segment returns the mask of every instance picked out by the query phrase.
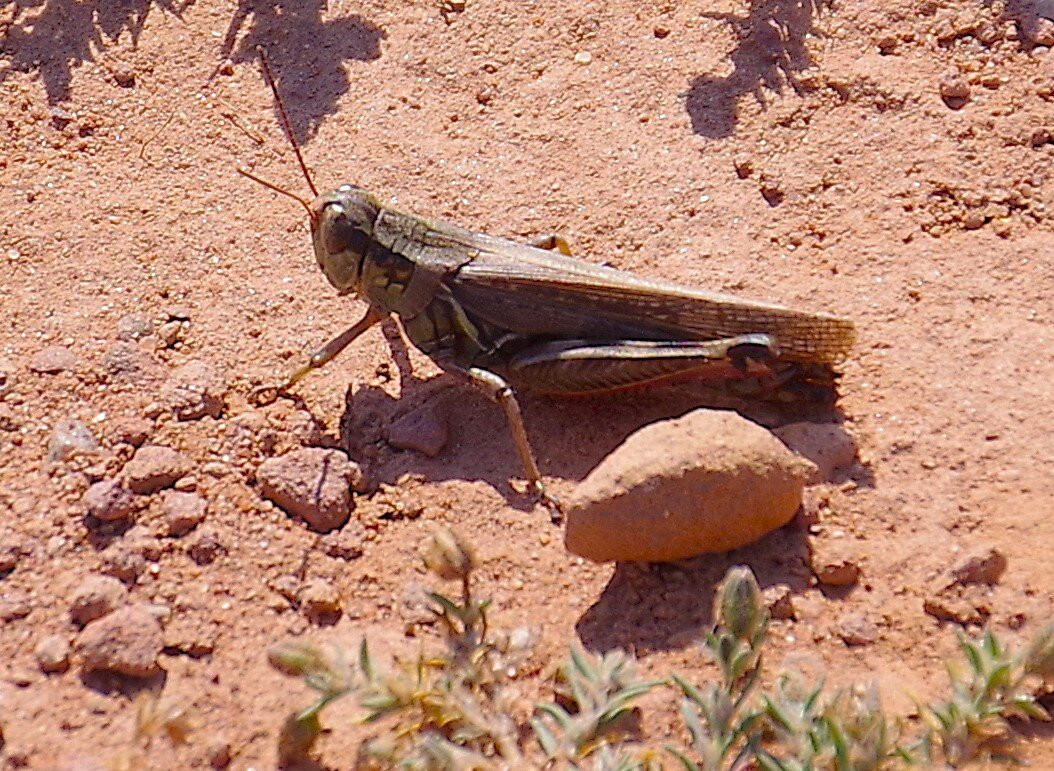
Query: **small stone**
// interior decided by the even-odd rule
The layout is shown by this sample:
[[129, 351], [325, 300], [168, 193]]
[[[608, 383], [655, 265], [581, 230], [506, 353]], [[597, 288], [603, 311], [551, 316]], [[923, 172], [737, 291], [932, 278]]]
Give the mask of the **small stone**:
[[218, 74], [226, 76], [230, 76], [234, 74], [235, 70], [233, 63], [230, 59], [225, 59], [220, 65], [217, 70]]
[[47, 346], [39, 352], [30, 360], [29, 370], [43, 374], [57, 374], [74, 368], [78, 362], [78, 357], [65, 346]]
[[750, 156], [744, 153], [736, 155], [733, 160], [733, 164], [737, 174], [740, 179], [745, 179], [751, 176], [754, 171], [754, 165]]
[[177, 537], [185, 535], [199, 525], [206, 518], [207, 504], [205, 499], [193, 492], [167, 492], [162, 503], [162, 512], [165, 519], [169, 535]]
[[778, 584], [763, 589], [762, 598], [768, 609], [772, 620], [792, 620], [796, 618], [796, 612], [790, 587], [785, 584]]
[[812, 561], [813, 572], [819, 582], [825, 586], [836, 587], [850, 586], [857, 583], [861, 574], [861, 569], [855, 561], [847, 558], [824, 558], [814, 553]]
[[112, 75], [116, 84], [121, 87], [126, 88], [134, 88], [136, 81], [136, 75], [134, 70], [130, 65], [119, 63], [112, 69]]
[[981, 584], [994, 585], [999, 581], [1008, 566], [1007, 557], [1000, 551], [993, 547], [987, 547], [969, 554], [962, 558], [950, 572], [955, 584], [963, 585], [972, 584]]
[[923, 609], [925, 613], [940, 621], [956, 623], [964, 626], [969, 625], [983, 626], [988, 620], [990, 613], [978, 607], [967, 599], [961, 596], [949, 595], [937, 595], [926, 598], [923, 603]]
[[320, 544], [325, 554], [331, 557], [347, 561], [356, 559], [363, 554], [362, 544], [364, 536], [364, 531], [361, 525], [356, 522], [350, 522], [341, 529], [327, 534], [321, 539]]
[[137, 384], [142, 384], [160, 377], [163, 371], [161, 363], [152, 355], [135, 344], [127, 342], [119, 342], [106, 351], [102, 360], [102, 365], [110, 377], [121, 382]]
[[339, 450], [316, 448], [302, 448], [264, 462], [256, 474], [262, 495], [276, 504], [288, 513], [302, 519], [316, 531], [327, 532], [341, 527], [348, 521], [352, 507], [350, 488], [362, 489], [363, 479], [360, 468]]
[[163, 347], [170, 348], [182, 340], [184, 331], [183, 322], [177, 321], [169, 321], [162, 324], [157, 331], [157, 337]]
[[581, 65], [589, 65], [592, 61], [592, 54], [588, 51], [583, 50], [576, 53], [574, 57], [575, 62]]
[[132, 492], [113, 480], [102, 480], [91, 485], [83, 497], [82, 502], [89, 515], [103, 522], [112, 522], [130, 518], [133, 512], [135, 499]]
[[213, 528], [206, 526], [197, 530], [187, 548], [187, 552], [193, 561], [201, 566], [210, 564], [227, 552], [226, 548], [220, 540], [218, 534]]
[[116, 419], [106, 431], [106, 438], [113, 444], [126, 444], [136, 448], [141, 446], [149, 437], [153, 429], [153, 423], [143, 418], [129, 416]]
[[333, 585], [326, 581], [317, 579], [308, 581], [300, 588], [298, 600], [302, 609], [309, 618], [321, 623], [332, 623], [341, 615], [340, 595]]
[[110, 576], [90, 575], [79, 582], [71, 599], [69, 611], [72, 619], [76, 624], [83, 626], [110, 613], [125, 602], [127, 595], [127, 589], [120, 581]]
[[232, 761], [231, 741], [223, 737], [213, 737], [207, 745], [205, 753], [207, 759], [211, 767], [217, 769], [223, 769], [229, 767]]
[[779, 180], [763, 173], [759, 181], [759, 191], [768, 204], [774, 207], [780, 204], [784, 200], [785, 196]]
[[191, 361], [174, 371], [164, 386], [162, 393], [162, 402], [171, 410], [179, 420], [195, 420], [206, 416], [217, 418], [221, 415], [224, 405], [225, 381], [213, 366], [204, 361]]
[[857, 449], [854, 439], [841, 424], [794, 423], [777, 428], [772, 432], [793, 451], [806, 458], [816, 465], [818, 472], [814, 481], [832, 481], [837, 471], [851, 466], [856, 459]]
[[77, 638], [75, 647], [81, 659], [81, 666], [84, 672], [105, 671], [135, 677], [148, 677], [160, 671], [157, 659], [163, 648], [163, 638], [161, 626], [153, 615], [145, 608], [133, 605], [124, 607], [88, 624]]
[[133, 313], [122, 317], [117, 321], [116, 328], [116, 335], [119, 339], [129, 341], [139, 340], [153, 332], [153, 322], [143, 314]]
[[569, 551], [596, 561], [666, 561], [726, 551], [751, 543], [791, 520], [801, 503], [805, 481], [816, 467], [791, 452], [767, 430], [730, 411], [697, 410], [675, 420], [660, 421], [637, 431], [590, 473], [567, 502], [568, 516], [565, 541]]
[[670, 32], [670, 28], [660, 25], [658, 25], [653, 28], [653, 36], [659, 39], [663, 39], [669, 36]]
[[879, 633], [877, 626], [861, 613], [855, 612], [850, 612], [843, 615], [838, 622], [837, 633], [846, 645], [853, 647], [873, 644], [878, 639]]
[[984, 226], [986, 219], [984, 212], [979, 209], [969, 209], [963, 216], [962, 221], [965, 228], [971, 230], [979, 229]]
[[436, 457], [447, 442], [448, 435], [446, 415], [434, 406], [429, 405], [410, 412], [394, 421], [388, 428], [388, 442], [396, 448], [417, 451], [429, 457]]
[[48, 462], [64, 462], [81, 453], [92, 453], [99, 449], [98, 443], [88, 428], [83, 422], [76, 420], [64, 420], [56, 423], [49, 440], [47, 458]]
[[110, 576], [133, 585], [147, 569], [147, 560], [142, 553], [131, 545], [122, 541], [116, 541], [101, 552], [102, 564], [101, 570], [105, 575]]
[[971, 90], [968, 81], [956, 70], [952, 70], [943, 75], [939, 82], [939, 90], [941, 97], [947, 106], [952, 109], [960, 109], [970, 100]]
[[477, 92], [475, 97], [477, 102], [482, 105], [489, 105], [493, 100], [497, 94], [497, 90], [492, 84], [487, 84], [480, 88]]
[[190, 472], [191, 464], [188, 459], [172, 448], [148, 444], [139, 448], [124, 468], [123, 474], [129, 488], [137, 494], [149, 494], [171, 486], [180, 478]]
[[23, 557], [27, 556], [29, 552], [20, 544], [14, 540], [8, 541], [0, 542], [0, 577], [5, 577], [13, 572]]
[[49, 635], [42, 638], [34, 648], [34, 655], [41, 671], [48, 674], [63, 672], [69, 668], [71, 647], [68, 641], [64, 636], [56, 635]]
[[21, 592], [13, 591], [5, 591], [0, 597], [0, 621], [6, 622], [10, 622], [22, 619], [28, 616], [32, 611], [32, 605], [29, 596]]
[[203, 629], [201, 624], [188, 618], [182, 618], [165, 626], [163, 634], [164, 640], [164, 648], [166, 652], [183, 654], [195, 658], [211, 655], [215, 649], [215, 641], [213, 633], [207, 629]]

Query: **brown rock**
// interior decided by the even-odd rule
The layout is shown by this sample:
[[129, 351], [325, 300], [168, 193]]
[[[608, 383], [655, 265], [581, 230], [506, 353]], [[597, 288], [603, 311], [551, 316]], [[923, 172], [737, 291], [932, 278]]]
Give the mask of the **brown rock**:
[[127, 596], [127, 590], [119, 580], [109, 576], [92, 575], [85, 578], [77, 584], [70, 602], [70, 616], [75, 623], [82, 626], [106, 615], [124, 603]]
[[187, 547], [187, 553], [196, 564], [204, 566], [210, 564], [227, 551], [218, 534], [212, 526], [204, 526], [196, 531]]
[[191, 463], [187, 458], [169, 447], [148, 444], [140, 447], [125, 466], [123, 474], [129, 488], [134, 492], [140, 494], [149, 494], [170, 486], [191, 470]]
[[301, 518], [317, 531], [327, 532], [343, 526], [349, 519], [352, 506], [350, 487], [362, 487], [362, 475], [358, 465], [349, 460], [345, 454], [337, 450], [317, 448], [302, 448], [262, 463], [257, 473], [261, 493], [288, 513]]
[[1008, 565], [1008, 560], [1002, 552], [993, 547], [987, 547], [973, 552], [963, 557], [951, 571], [951, 575], [955, 584], [963, 585], [970, 584], [981, 584], [994, 585], [1000, 580]]
[[179, 420], [194, 420], [207, 416], [215, 418], [219, 417], [224, 407], [223, 399], [226, 388], [225, 380], [213, 366], [203, 361], [194, 360], [187, 363], [173, 372], [163, 388], [162, 401], [175, 415]]
[[847, 646], [860, 646], [873, 644], [879, 637], [878, 627], [861, 613], [855, 612], [850, 612], [843, 615], [838, 622], [837, 633]]
[[308, 581], [299, 589], [298, 600], [301, 607], [307, 616], [316, 621], [324, 623], [332, 623], [340, 616], [341, 612], [340, 596], [336, 588], [327, 581], [317, 579]]
[[41, 671], [45, 673], [54, 673], [63, 672], [69, 669], [71, 648], [69, 642], [64, 636], [56, 635], [50, 635], [40, 639], [34, 649], [34, 655]]
[[156, 673], [159, 669], [157, 659], [163, 648], [163, 639], [161, 626], [151, 612], [144, 607], [132, 605], [124, 607], [88, 624], [77, 638], [75, 647], [81, 659], [81, 665], [84, 672], [107, 671], [134, 677], [146, 677]]
[[397, 448], [417, 451], [429, 457], [436, 457], [445, 445], [448, 437], [446, 415], [439, 409], [431, 404], [410, 412], [394, 421], [388, 428], [388, 442]]
[[110, 522], [127, 519], [132, 515], [135, 501], [133, 493], [113, 480], [102, 480], [91, 485], [83, 497], [82, 502], [88, 514], [96, 519], [106, 522]]
[[681, 418], [652, 424], [635, 433], [588, 475], [568, 501], [566, 547], [574, 553], [598, 561], [666, 561], [733, 549], [753, 542], [789, 521], [799, 507], [806, 478], [815, 471], [813, 465], [790, 452], [783, 444], [763, 428], [729, 411], [697, 410]]
[[960, 109], [969, 101], [971, 94], [970, 84], [957, 70], [950, 70], [939, 80], [939, 92], [946, 105], [952, 109]]
[[814, 554], [812, 562], [814, 574], [819, 582], [825, 586], [838, 587], [848, 586], [857, 583], [861, 574], [861, 569], [857, 563], [850, 558], [829, 557], [827, 558]]
[[857, 450], [856, 445], [851, 435], [839, 424], [793, 423], [776, 429], [772, 432], [792, 450], [813, 462], [817, 468], [816, 481], [832, 481], [837, 470], [851, 466], [855, 461]]
[[31, 360], [29, 366], [29, 370], [43, 374], [57, 374], [74, 368], [78, 361], [77, 356], [66, 347], [57, 345], [47, 347], [38, 352]]
[[162, 512], [166, 522], [168, 533], [173, 536], [183, 536], [205, 520], [207, 508], [207, 501], [195, 492], [167, 492], [162, 503]]

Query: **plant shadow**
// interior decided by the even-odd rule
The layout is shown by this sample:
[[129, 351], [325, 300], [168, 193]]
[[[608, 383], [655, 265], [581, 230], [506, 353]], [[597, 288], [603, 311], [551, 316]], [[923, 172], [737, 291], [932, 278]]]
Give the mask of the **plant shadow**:
[[[267, 54], [287, 107], [296, 141], [304, 143], [314, 135], [324, 117], [335, 112], [339, 98], [349, 90], [349, 80], [342, 63], [348, 60], [368, 61], [379, 58], [384, 30], [357, 14], [323, 20], [326, 0], [239, 0], [219, 49], [219, 58], [240, 62], [256, 60], [260, 46]], [[135, 49], [147, 19], [154, 7], [179, 19], [196, 0], [21, 0], [12, 4], [8, 19], [0, 23], [0, 84], [15, 72], [36, 72], [43, 83], [49, 104], [56, 105], [70, 100], [73, 71], [84, 62], [94, 61], [127, 32]]]
[[729, 56], [734, 70], [727, 76], [705, 74], [694, 78], [685, 96], [686, 106], [694, 133], [712, 138], [725, 138], [732, 134], [738, 121], [740, 100], [750, 93], [762, 106], [766, 105], [766, 92], [781, 93], [789, 86], [800, 92], [795, 75], [813, 65], [805, 40], [816, 33], [815, 19], [830, 0], [753, 0], [746, 16], [723, 13], [704, 13], [703, 16], [729, 23], [735, 33], [738, 42]]

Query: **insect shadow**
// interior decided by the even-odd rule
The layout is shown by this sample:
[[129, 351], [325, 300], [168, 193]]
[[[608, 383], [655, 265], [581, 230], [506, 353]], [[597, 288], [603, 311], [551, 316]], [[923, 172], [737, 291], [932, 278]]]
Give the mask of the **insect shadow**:
[[766, 91], [779, 94], [788, 86], [800, 92], [795, 74], [812, 66], [813, 62], [805, 43], [807, 36], [816, 33], [815, 18], [830, 0], [754, 0], [746, 16], [723, 13], [702, 13], [707, 17], [727, 22], [736, 34], [737, 44], [729, 55], [734, 70], [727, 76], [706, 74], [695, 77], [685, 95], [686, 107], [695, 133], [712, 138], [723, 138], [731, 135], [738, 121], [740, 100], [749, 93], [762, 105], [766, 105]]
[[776, 585], [783, 585], [792, 598], [809, 588], [811, 555], [806, 530], [795, 520], [754, 544], [723, 554], [706, 555], [673, 563], [618, 563], [605, 589], [592, 606], [584, 612], [576, 624], [576, 631], [585, 648], [604, 652], [616, 649], [629, 650], [641, 657], [653, 652], [688, 648], [703, 638], [713, 625], [713, 599], [719, 584], [730, 566], [745, 564], [751, 567], [763, 589]]
[[[353, 458], [364, 464], [373, 484], [395, 484], [407, 473], [428, 482], [455, 479], [485, 482], [501, 494], [512, 508], [533, 509], [533, 500], [510, 487], [510, 479], [518, 479], [523, 472], [501, 409], [459, 376], [447, 373], [424, 381], [414, 375], [406, 346], [392, 321], [383, 324], [401, 385], [398, 398], [376, 385], [348, 389], [340, 425], [340, 443]], [[520, 393], [528, 432], [543, 474], [555, 480], [552, 491], [559, 497], [570, 492], [571, 484], [581, 480], [633, 432], [655, 421], [676, 417], [699, 407], [734, 409], [754, 421], [770, 427], [803, 420], [839, 425], [843, 417], [838, 409], [819, 406], [788, 408], [730, 398], [688, 383], [598, 396], [562, 398]], [[431, 459], [418, 452], [394, 449], [387, 441], [389, 428], [404, 415], [427, 409], [435, 412], [447, 426], [450, 438], [438, 456]], [[849, 473], [862, 486], [874, 483], [867, 470], [856, 464]]]

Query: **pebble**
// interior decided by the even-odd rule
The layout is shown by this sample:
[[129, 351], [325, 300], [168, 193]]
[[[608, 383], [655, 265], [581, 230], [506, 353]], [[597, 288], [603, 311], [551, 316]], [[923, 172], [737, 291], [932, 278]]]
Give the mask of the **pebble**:
[[939, 91], [942, 99], [949, 108], [959, 110], [969, 101], [971, 94], [970, 85], [963, 75], [956, 70], [951, 70], [941, 77], [939, 84]]
[[591, 52], [583, 50], [578, 52], [574, 56], [574, 61], [581, 65], [587, 65], [591, 63], [593, 58]]
[[11, 362], [5, 359], [0, 359], [0, 398], [12, 390], [15, 382], [15, 368]]
[[991, 614], [985, 609], [979, 608], [976, 604], [964, 597], [952, 595], [937, 595], [926, 598], [923, 603], [923, 611], [939, 621], [953, 622], [964, 626], [969, 625], [983, 626], [988, 620]]
[[102, 563], [101, 570], [104, 574], [133, 585], [147, 569], [147, 561], [142, 552], [131, 545], [122, 541], [116, 541], [101, 552]]
[[129, 341], [139, 340], [153, 332], [153, 323], [147, 316], [137, 313], [132, 313], [122, 317], [117, 321], [116, 328], [116, 335], [119, 339]]
[[187, 534], [205, 520], [207, 509], [207, 501], [195, 492], [167, 492], [162, 502], [162, 512], [166, 523], [168, 534], [177, 537]]
[[700, 409], [674, 420], [657, 422], [634, 433], [591, 472], [568, 500], [565, 544], [571, 552], [596, 561], [666, 561], [731, 550], [751, 543], [791, 520], [800, 505], [806, 479], [815, 472], [815, 466], [791, 452], [767, 430], [732, 412]]
[[325, 554], [331, 557], [348, 561], [359, 558], [363, 553], [362, 545], [365, 533], [363, 527], [357, 522], [349, 522], [339, 530], [329, 533], [321, 538], [320, 544]]
[[78, 362], [77, 356], [65, 346], [48, 346], [33, 356], [29, 364], [29, 369], [34, 372], [45, 374], [57, 374], [74, 368]]
[[860, 566], [851, 558], [837, 556], [825, 555], [823, 550], [818, 551], [814, 549], [812, 556], [812, 570], [819, 583], [831, 587], [841, 587], [853, 585], [857, 583], [862, 572]]
[[738, 177], [741, 179], [745, 179], [751, 176], [754, 171], [754, 163], [748, 154], [737, 154], [733, 160], [733, 164]]
[[975, 551], [963, 557], [950, 572], [955, 584], [963, 585], [970, 584], [981, 584], [994, 585], [998, 582], [1008, 567], [1007, 557], [1000, 551], [993, 547], [987, 547]]
[[211, 767], [217, 769], [223, 769], [229, 767], [232, 761], [232, 751], [231, 742], [227, 739], [223, 737], [213, 737], [208, 743], [206, 747], [205, 755]]
[[29, 596], [22, 592], [14, 591], [6, 591], [0, 595], [0, 621], [6, 622], [10, 622], [22, 619], [28, 616], [32, 611], [32, 605]]
[[175, 370], [163, 387], [161, 400], [164, 405], [173, 412], [178, 420], [194, 420], [206, 417], [218, 418], [223, 412], [226, 382], [215, 367], [205, 361], [193, 360]]
[[779, 584], [764, 588], [762, 598], [768, 609], [772, 620], [792, 620], [796, 618], [796, 612], [790, 587], [785, 584]]
[[123, 88], [134, 88], [136, 81], [136, 76], [135, 71], [130, 65], [119, 63], [112, 69], [112, 75], [116, 84]]
[[82, 452], [93, 452], [99, 449], [99, 445], [92, 433], [83, 422], [76, 420], [62, 420], [55, 425], [49, 440], [47, 458], [48, 462], [63, 462]]
[[141, 606], [126, 606], [88, 624], [77, 638], [75, 647], [80, 657], [82, 670], [86, 672], [107, 671], [134, 677], [146, 677], [159, 672], [158, 657], [163, 648], [163, 636], [161, 626], [149, 610]]
[[62, 635], [48, 635], [39, 640], [34, 649], [34, 655], [41, 671], [45, 673], [57, 673], [66, 671], [69, 667], [71, 648], [69, 641]]
[[130, 518], [133, 512], [135, 500], [134, 495], [131, 491], [113, 480], [102, 480], [91, 485], [83, 496], [82, 502], [88, 514], [101, 521], [110, 522], [122, 520]]
[[187, 552], [193, 561], [200, 566], [208, 565], [215, 561], [219, 556], [225, 554], [227, 550], [214, 528], [207, 526], [197, 530], [187, 548]]
[[779, 180], [764, 173], [759, 180], [759, 191], [768, 204], [774, 207], [783, 202], [785, 195]]
[[777, 428], [773, 432], [788, 448], [811, 461], [817, 468], [816, 482], [832, 481], [837, 471], [851, 466], [856, 459], [857, 447], [853, 438], [840, 424], [794, 423]]
[[156, 445], [148, 444], [140, 447], [124, 467], [123, 475], [128, 486], [133, 492], [140, 494], [150, 494], [171, 486], [191, 470], [191, 463], [187, 458], [172, 448]]
[[843, 615], [839, 620], [837, 626], [837, 634], [847, 646], [855, 647], [873, 644], [879, 638], [879, 631], [876, 625], [859, 612], [850, 612]]
[[110, 613], [125, 602], [127, 597], [127, 589], [120, 581], [110, 576], [90, 575], [79, 582], [70, 601], [69, 613], [72, 619], [76, 624], [83, 626]]
[[436, 457], [446, 444], [448, 437], [447, 417], [442, 410], [433, 405], [427, 405], [419, 409], [411, 411], [394, 421], [388, 428], [388, 442], [396, 448], [417, 451], [429, 457]]
[[13, 540], [6, 540], [0, 543], [0, 577], [5, 577], [9, 574], [14, 571], [23, 557], [28, 556], [29, 551], [19, 543]]
[[121, 382], [139, 384], [159, 378], [163, 372], [163, 368], [160, 362], [152, 355], [136, 344], [128, 342], [118, 342], [106, 351], [102, 359], [102, 365], [110, 377]]
[[341, 613], [340, 594], [330, 582], [315, 578], [304, 583], [298, 594], [298, 599], [301, 608], [308, 617], [317, 622], [324, 623], [332, 623], [338, 619]]
[[339, 450], [316, 448], [302, 448], [264, 462], [256, 473], [262, 495], [290, 514], [302, 519], [313, 529], [320, 532], [328, 532], [344, 525], [350, 517], [352, 502], [350, 489], [363, 490], [364, 482], [360, 468]]
[[106, 433], [107, 439], [113, 444], [125, 444], [137, 448], [146, 442], [153, 430], [153, 423], [147, 419], [130, 416], [126, 416], [117, 419], [111, 424]]

